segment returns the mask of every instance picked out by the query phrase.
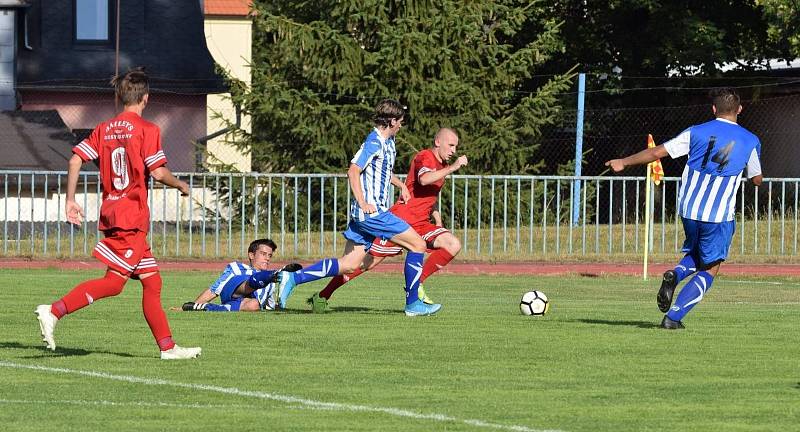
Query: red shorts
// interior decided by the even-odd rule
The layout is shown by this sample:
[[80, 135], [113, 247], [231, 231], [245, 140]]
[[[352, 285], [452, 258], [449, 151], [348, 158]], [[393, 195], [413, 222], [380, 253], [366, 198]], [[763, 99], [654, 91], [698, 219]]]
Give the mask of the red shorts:
[[[426, 241], [428, 252], [432, 251], [434, 242], [437, 237], [445, 233], [450, 233], [447, 229], [433, 224], [429, 222], [422, 222], [411, 227]], [[390, 241], [379, 238], [375, 238], [368, 252], [375, 257], [388, 257], [402, 254], [403, 248]]]
[[109, 230], [103, 232], [105, 238], [98, 242], [93, 251], [93, 255], [112, 269], [124, 275], [132, 276], [159, 271], [147, 240], [147, 233], [139, 230]]

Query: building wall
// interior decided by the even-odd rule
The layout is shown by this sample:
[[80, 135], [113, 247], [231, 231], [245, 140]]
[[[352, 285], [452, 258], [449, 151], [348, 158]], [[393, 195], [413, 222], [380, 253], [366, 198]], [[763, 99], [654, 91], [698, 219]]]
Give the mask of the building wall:
[[[161, 129], [162, 146], [167, 156], [169, 168], [175, 172], [195, 172], [196, 150], [195, 141], [207, 134], [206, 95], [150, 94], [149, 103], [142, 116], [146, 119], [158, 125]], [[83, 92], [63, 92], [24, 90], [21, 94], [22, 110], [39, 110], [54, 109], [58, 111], [65, 124], [71, 129], [92, 129], [100, 122], [111, 118], [117, 114], [121, 107], [115, 107], [112, 92], [87, 93]]]
[[13, 9], [0, 9], [0, 110], [13, 110], [16, 108], [15, 91], [15, 68], [16, 46], [16, 33], [15, 29], [16, 19], [16, 11]]
[[[205, 22], [206, 43], [216, 63], [234, 77], [250, 85], [250, 69], [248, 65], [252, 57], [251, 41], [252, 37], [252, 24], [250, 19], [246, 17], [223, 17], [207, 16]], [[208, 142], [209, 162], [220, 162], [233, 165], [241, 172], [251, 172], [251, 159], [250, 154], [243, 154], [225, 142], [226, 136], [221, 136]], [[222, 119], [214, 118], [218, 114], [232, 123], [235, 119], [235, 110], [229, 100], [229, 94], [213, 94], [208, 96], [208, 106], [207, 133], [210, 134], [227, 127]], [[249, 130], [249, 118], [242, 117], [242, 126], [245, 130]]]

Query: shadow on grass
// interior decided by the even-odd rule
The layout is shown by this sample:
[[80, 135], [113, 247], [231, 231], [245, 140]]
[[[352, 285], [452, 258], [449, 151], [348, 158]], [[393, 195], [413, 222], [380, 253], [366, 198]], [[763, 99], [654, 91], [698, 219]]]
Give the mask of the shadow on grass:
[[12, 349], [35, 350], [43, 352], [38, 355], [23, 356], [22, 358], [30, 359], [54, 357], [84, 356], [94, 354], [107, 354], [120, 357], [131, 358], [138, 357], [127, 353], [122, 353], [107, 351], [91, 351], [83, 349], [63, 347], [57, 346], [55, 351], [51, 351], [42, 345], [38, 344], [34, 345], [30, 344], [24, 344], [17, 342], [0, 342], [0, 349]]
[[617, 321], [613, 320], [591, 319], [579, 319], [573, 321], [580, 322], [590, 324], [607, 325], [614, 326], [628, 326], [640, 328], [660, 328], [659, 323], [655, 322], [647, 321], [633, 321], [619, 320]]
[[[349, 313], [366, 314], [389, 315], [397, 315], [405, 313], [402, 309], [376, 309], [358, 306], [338, 306], [334, 307], [329, 307], [327, 311], [323, 314]], [[309, 309], [283, 309], [276, 312], [283, 314], [312, 314], [313, 312]]]
[[401, 309], [375, 309], [366, 307], [352, 306], [340, 306], [338, 307], [331, 307], [329, 312], [338, 313], [359, 313], [370, 314], [393, 315], [399, 315], [405, 312]]

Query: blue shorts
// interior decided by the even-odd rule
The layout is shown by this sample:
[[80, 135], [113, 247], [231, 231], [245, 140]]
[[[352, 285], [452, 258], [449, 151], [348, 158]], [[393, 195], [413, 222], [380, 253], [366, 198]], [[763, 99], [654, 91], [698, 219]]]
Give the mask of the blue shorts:
[[410, 225], [389, 211], [386, 211], [360, 221], [352, 218], [347, 229], [343, 234], [346, 239], [365, 246], [365, 250], [369, 250], [372, 245], [375, 238], [379, 238], [387, 240], [410, 229]]
[[237, 287], [249, 279], [249, 275], [244, 274], [242, 275], [236, 275], [231, 277], [224, 285], [219, 295], [221, 303], [225, 304], [230, 302], [234, 300], [233, 295]]
[[223, 306], [227, 306], [229, 307], [229, 311], [239, 311], [243, 300], [243, 298], [236, 298], [222, 303]]
[[683, 226], [686, 238], [682, 250], [683, 252], [691, 255], [695, 260], [699, 268], [720, 261], [724, 261], [727, 257], [729, 249], [735, 229], [735, 221], [729, 221], [719, 223], [697, 221], [682, 217]]

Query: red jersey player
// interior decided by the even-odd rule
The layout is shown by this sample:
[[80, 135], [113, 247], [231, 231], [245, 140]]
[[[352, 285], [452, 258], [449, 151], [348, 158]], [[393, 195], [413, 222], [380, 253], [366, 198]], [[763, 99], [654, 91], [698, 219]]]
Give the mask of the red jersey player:
[[56, 346], [53, 335], [56, 323], [65, 315], [76, 311], [102, 298], [118, 295], [129, 278], [139, 279], [143, 287], [142, 306], [145, 318], [161, 351], [161, 359], [185, 359], [199, 356], [202, 348], [186, 348], [175, 345], [161, 302], [162, 282], [157, 265], [147, 241], [150, 213], [147, 201], [149, 176], [163, 184], [177, 189], [184, 195], [188, 194], [188, 185], [175, 177], [165, 165], [168, 161], [161, 147], [159, 127], [140, 117], [149, 99], [148, 77], [143, 69], [136, 69], [114, 78], [111, 83], [115, 88], [116, 96], [124, 106], [123, 111], [111, 120], [99, 124], [89, 137], [74, 147], [68, 168], [66, 210], [67, 221], [80, 226], [84, 215], [83, 209], [74, 201], [80, 167], [84, 162], [98, 160], [103, 191], [103, 197], [98, 224], [105, 237], [94, 248], [93, 255], [108, 266], [104, 277], [83, 282], [51, 305], [40, 305], [35, 309], [43, 339], [48, 349], [55, 350]]
[[[406, 201], [398, 200], [389, 210], [408, 223], [426, 242], [430, 255], [425, 262], [420, 279], [420, 284], [428, 277], [451, 261], [459, 252], [461, 248], [460, 241], [442, 225], [440, 220], [435, 224], [430, 221], [438, 196], [446, 177], [468, 163], [466, 155], [459, 156], [452, 164], [446, 164], [456, 153], [458, 142], [458, 134], [450, 128], [442, 128], [436, 134], [432, 148], [421, 151], [415, 155], [405, 182], [411, 197]], [[386, 239], [376, 238], [360, 268], [351, 273], [334, 277], [324, 289], [307, 300], [315, 313], [324, 312], [327, 308], [327, 302], [335, 290], [357, 276], [373, 268], [389, 256], [399, 255], [403, 249]], [[421, 284], [418, 297], [428, 304], [434, 303], [426, 296]]]

